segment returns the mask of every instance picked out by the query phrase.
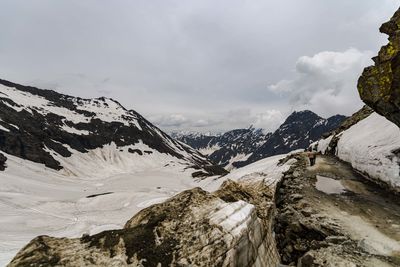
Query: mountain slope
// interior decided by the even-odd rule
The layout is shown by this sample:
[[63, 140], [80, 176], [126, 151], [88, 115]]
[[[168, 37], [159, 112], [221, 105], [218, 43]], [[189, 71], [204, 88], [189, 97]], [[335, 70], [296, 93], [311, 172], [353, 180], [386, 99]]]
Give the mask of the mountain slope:
[[203, 179], [193, 179], [194, 174], [204, 176], [214, 174], [219, 168], [210, 167], [210, 162], [192, 148], [171, 138], [134, 111], [127, 110], [114, 100], [105, 98], [93, 99], [84, 99], [63, 95], [53, 91], [24, 86], [1, 80], [0, 86], [0, 194], [0, 266], [5, 266], [22, 246], [37, 235], [48, 235], [72, 237], [78, 237], [84, 234], [93, 234], [109, 229], [123, 228], [123, 223], [144, 207], [160, 202], [183, 190], [197, 186]]
[[[115, 100], [102, 97], [97, 99], [83, 99], [60, 94], [50, 90], [43, 90], [32, 87], [15, 84], [4, 80], [0, 80], [0, 149], [6, 153], [25, 159], [44, 164], [48, 167], [59, 170], [64, 167], [57, 158], [69, 158], [74, 154], [85, 153], [112, 144], [118, 147], [125, 147], [129, 152], [141, 155], [155, 151], [167, 154], [175, 158], [186, 161], [188, 165], [199, 167], [211, 164], [201, 155], [190, 147], [176, 141], [161, 131], [136, 112], [132, 110], [127, 110]], [[143, 145], [147, 152], [134, 146]]]

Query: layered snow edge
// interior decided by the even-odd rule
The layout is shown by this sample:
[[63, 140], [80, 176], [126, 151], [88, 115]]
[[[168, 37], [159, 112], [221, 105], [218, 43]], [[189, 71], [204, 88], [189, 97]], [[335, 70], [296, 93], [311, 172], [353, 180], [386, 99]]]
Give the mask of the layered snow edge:
[[[400, 193], [400, 131], [399, 127], [382, 116], [374, 112], [366, 118], [360, 121], [349, 128], [337, 134], [321, 140], [314, 144], [318, 144], [317, 149], [322, 153], [326, 153], [333, 147], [334, 152], [338, 158], [351, 164], [353, 168], [357, 170], [373, 181], [388, 187], [395, 192]], [[334, 148], [332, 142], [335, 138], [337, 143]]]

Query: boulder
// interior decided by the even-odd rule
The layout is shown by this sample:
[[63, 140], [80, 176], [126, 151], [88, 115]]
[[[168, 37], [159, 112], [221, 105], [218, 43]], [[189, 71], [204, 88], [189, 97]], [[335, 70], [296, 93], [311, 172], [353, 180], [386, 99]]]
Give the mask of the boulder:
[[361, 99], [378, 113], [384, 116], [397, 125], [400, 126], [400, 57], [399, 53], [400, 49], [400, 8], [389, 21], [383, 24], [380, 28], [380, 32], [387, 34], [389, 37], [389, 43], [381, 48], [377, 56], [373, 58], [375, 64], [364, 69], [364, 70], [358, 82], [358, 89]]

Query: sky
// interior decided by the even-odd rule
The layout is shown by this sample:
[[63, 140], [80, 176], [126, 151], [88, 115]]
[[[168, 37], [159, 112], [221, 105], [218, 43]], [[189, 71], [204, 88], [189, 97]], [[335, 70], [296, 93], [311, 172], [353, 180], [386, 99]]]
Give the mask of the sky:
[[339, 114], [350, 115], [362, 106], [356, 88], [357, 80], [364, 67], [372, 64], [371, 58], [388, 39], [378, 31], [379, 26], [390, 18], [400, 5], [396, 0], [223, 0], [57, 0], [0, 0], [0, 78], [76, 96], [88, 98], [104, 96], [116, 99], [127, 108], [135, 110], [166, 131], [184, 131], [217, 132], [252, 126], [270, 131], [277, 128], [292, 111], [309, 109], [323, 117]]

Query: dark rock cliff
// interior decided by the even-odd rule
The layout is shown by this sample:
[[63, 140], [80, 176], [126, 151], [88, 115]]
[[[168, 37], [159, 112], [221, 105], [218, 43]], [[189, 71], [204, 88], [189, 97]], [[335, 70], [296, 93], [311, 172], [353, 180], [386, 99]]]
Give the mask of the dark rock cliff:
[[375, 65], [365, 68], [358, 82], [358, 89], [361, 99], [378, 113], [400, 126], [400, 41], [400, 10], [398, 10], [391, 19], [380, 27], [380, 32], [387, 34], [389, 37], [389, 43], [381, 48], [377, 56], [373, 58]]

